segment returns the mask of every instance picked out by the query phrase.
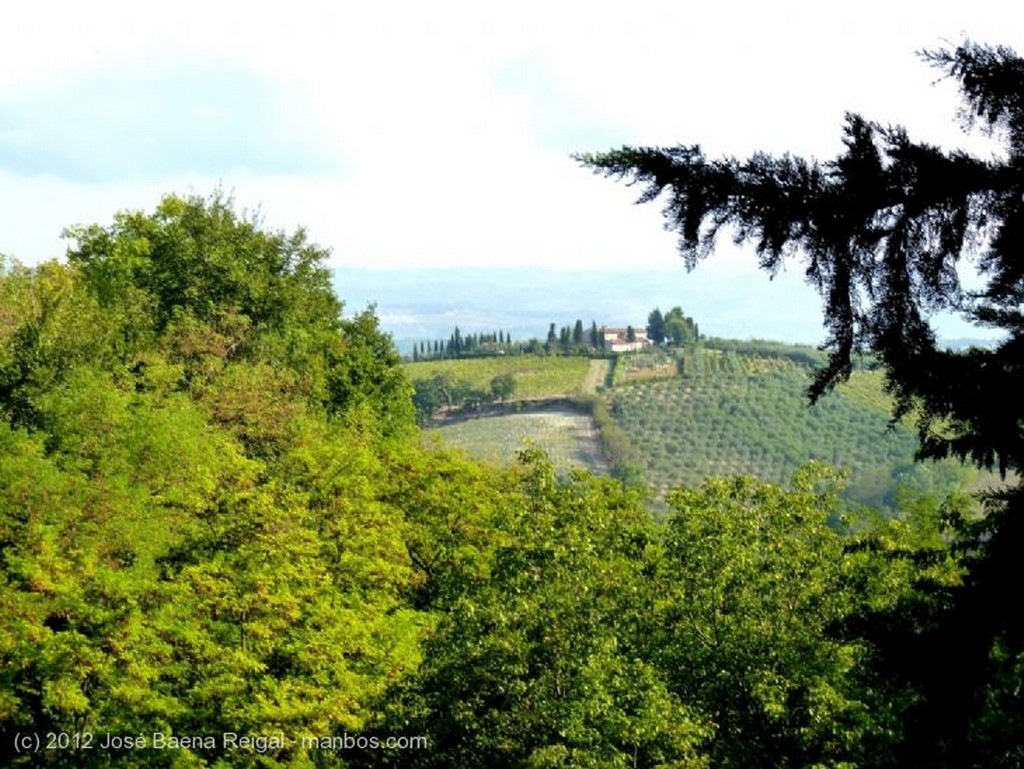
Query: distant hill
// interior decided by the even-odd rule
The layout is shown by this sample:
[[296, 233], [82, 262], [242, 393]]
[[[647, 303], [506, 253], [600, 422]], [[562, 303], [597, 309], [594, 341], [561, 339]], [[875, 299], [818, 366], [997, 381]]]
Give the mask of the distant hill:
[[[824, 340], [820, 300], [798, 274], [783, 273], [770, 280], [758, 273], [753, 275], [725, 263], [712, 261], [687, 274], [681, 261], [661, 268], [630, 268], [626, 257], [622, 268], [606, 269], [471, 268], [373, 269], [339, 266], [334, 268], [334, 288], [351, 312], [375, 303], [382, 328], [392, 335], [400, 352], [409, 355], [415, 342], [448, 338], [455, 326], [465, 332], [511, 332], [514, 339], [543, 338], [551, 321], [563, 326], [579, 319], [589, 326], [590, 320], [609, 325], [644, 324], [650, 311], [658, 306], [663, 312], [677, 305], [696, 320], [705, 335], [737, 339], [768, 338], [790, 343], [819, 344]], [[939, 324], [940, 336], [954, 338], [951, 347], [984, 342], [987, 331], [960, 324]]]
[[624, 431], [651, 485], [662, 490], [678, 484], [693, 485], [709, 475], [749, 475], [780, 482], [809, 460], [817, 460], [850, 472], [850, 497], [879, 509], [898, 508], [897, 489], [901, 485], [917, 494], [946, 494], [954, 485], [974, 483], [979, 474], [952, 461], [922, 464], [913, 461], [918, 439], [909, 425], [890, 425], [890, 401], [882, 390], [879, 371], [855, 371], [850, 382], [811, 406], [806, 395], [813, 349], [794, 347], [787, 357], [776, 344], [767, 356], [757, 343], [746, 346], [733, 343], [729, 349], [701, 349], [684, 356], [681, 376], [668, 380], [627, 384], [613, 388], [608, 394], [615, 419]]
[[383, 328], [392, 334], [401, 353], [410, 353], [414, 342], [448, 337], [456, 325], [464, 332], [510, 331], [515, 339], [544, 338], [551, 321], [563, 326], [580, 319], [588, 328], [592, 319], [599, 324], [618, 325], [644, 323], [655, 306], [665, 311], [676, 305], [698, 320], [705, 334], [733, 337], [766, 336], [790, 342], [818, 343], [823, 336], [819, 302], [802, 283], [761, 280], [756, 291], [736, 291], [736, 284], [708, 282], [687, 274], [681, 263], [662, 269], [625, 269], [578, 270], [473, 268], [379, 270], [341, 267], [335, 269], [335, 288], [349, 309], [354, 311], [374, 303]]

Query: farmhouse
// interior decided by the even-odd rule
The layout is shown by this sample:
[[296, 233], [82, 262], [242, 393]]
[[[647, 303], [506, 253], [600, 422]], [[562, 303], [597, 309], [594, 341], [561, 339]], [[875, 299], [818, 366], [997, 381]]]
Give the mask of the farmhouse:
[[[653, 344], [647, 335], [646, 329], [643, 325], [619, 328], [603, 327], [602, 332], [605, 342], [605, 347], [613, 352], [628, 352], [640, 350]], [[631, 331], [633, 337], [630, 341]]]

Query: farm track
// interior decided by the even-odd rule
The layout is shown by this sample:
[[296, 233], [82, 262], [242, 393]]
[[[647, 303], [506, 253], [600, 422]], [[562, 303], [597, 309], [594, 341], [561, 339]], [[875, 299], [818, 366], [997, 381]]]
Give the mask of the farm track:
[[589, 363], [589, 368], [582, 386], [582, 392], [585, 394], [595, 394], [599, 387], [603, 387], [607, 382], [611, 372], [612, 361], [609, 359], [592, 359]]

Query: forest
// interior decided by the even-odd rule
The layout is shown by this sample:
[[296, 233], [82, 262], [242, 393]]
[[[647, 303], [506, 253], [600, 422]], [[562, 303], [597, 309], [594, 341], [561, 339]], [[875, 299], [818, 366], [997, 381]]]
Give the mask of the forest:
[[[167, 196], [153, 212], [119, 212], [110, 224], [70, 228], [67, 259], [29, 267], [6, 261], [0, 279], [0, 753], [6, 766], [497, 767], [758, 767], [1017, 766], [1021, 762], [1020, 659], [1012, 637], [996, 634], [980, 649], [958, 650], [951, 625], [980, 559], [978, 501], [962, 495], [907, 504], [903, 516], [852, 526], [836, 519], [844, 478], [822, 463], [809, 462], [780, 483], [722, 476], [669, 492], [664, 520], [651, 518], [641, 489], [579, 471], [560, 475], [541, 451], [526, 448], [511, 467], [490, 466], [420, 437], [409, 379], [372, 310], [346, 315], [330, 284], [326, 250], [295, 233], [270, 232], [218, 193], [206, 198]], [[957, 668], [957, 656], [983, 663]], [[974, 763], [957, 763], [968, 746]]]

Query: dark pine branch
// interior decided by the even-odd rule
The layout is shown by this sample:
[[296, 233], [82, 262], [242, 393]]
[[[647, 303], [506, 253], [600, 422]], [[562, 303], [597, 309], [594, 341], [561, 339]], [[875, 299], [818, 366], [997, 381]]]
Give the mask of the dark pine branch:
[[[727, 229], [738, 243], [753, 245], [760, 266], [773, 275], [787, 257], [802, 260], [807, 278], [822, 297], [826, 316], [828, 364], [816, 374], [808, 393], [815, 400], [849, 376], [856, 353], [871, 351], [883, 362], [898, 416], [917, 408], [924, 457], [952, 455], [1004, 471], [1023, 466], [1024, 399], [1005, 394], [1024, 391], [1020, 362], [1024, 313], [1024, 63], [1006, 48], [989, 49], [969, 43], [953, 51], [927, 52], [922, 56], [959, 81], [969, 109], [991, 129], [1006, 129], [1008, 160], [985, 160], [912, 141], [901, 127], [884, 127], [851, 113], [846, 116], [843, 153], [827, 162], [757, 153], [746, 160], [706, 158], [699, 146], [621, 148], [606, 153], [576, 155], [576, 160], [595, 171], [641, 187], [640, 204], [661, 199], [667, 228], [679, 235], [679, 249], [690, 270], [713, 251], [718, 234]], [[1004, 330], [1008, 342], [993, 349], [953, 353], [939, 349], [928, 319], [941, 310]], [[968, 292], [961, 286], [957, 266], [973, 255], [988, 282], [981, 291]]]

